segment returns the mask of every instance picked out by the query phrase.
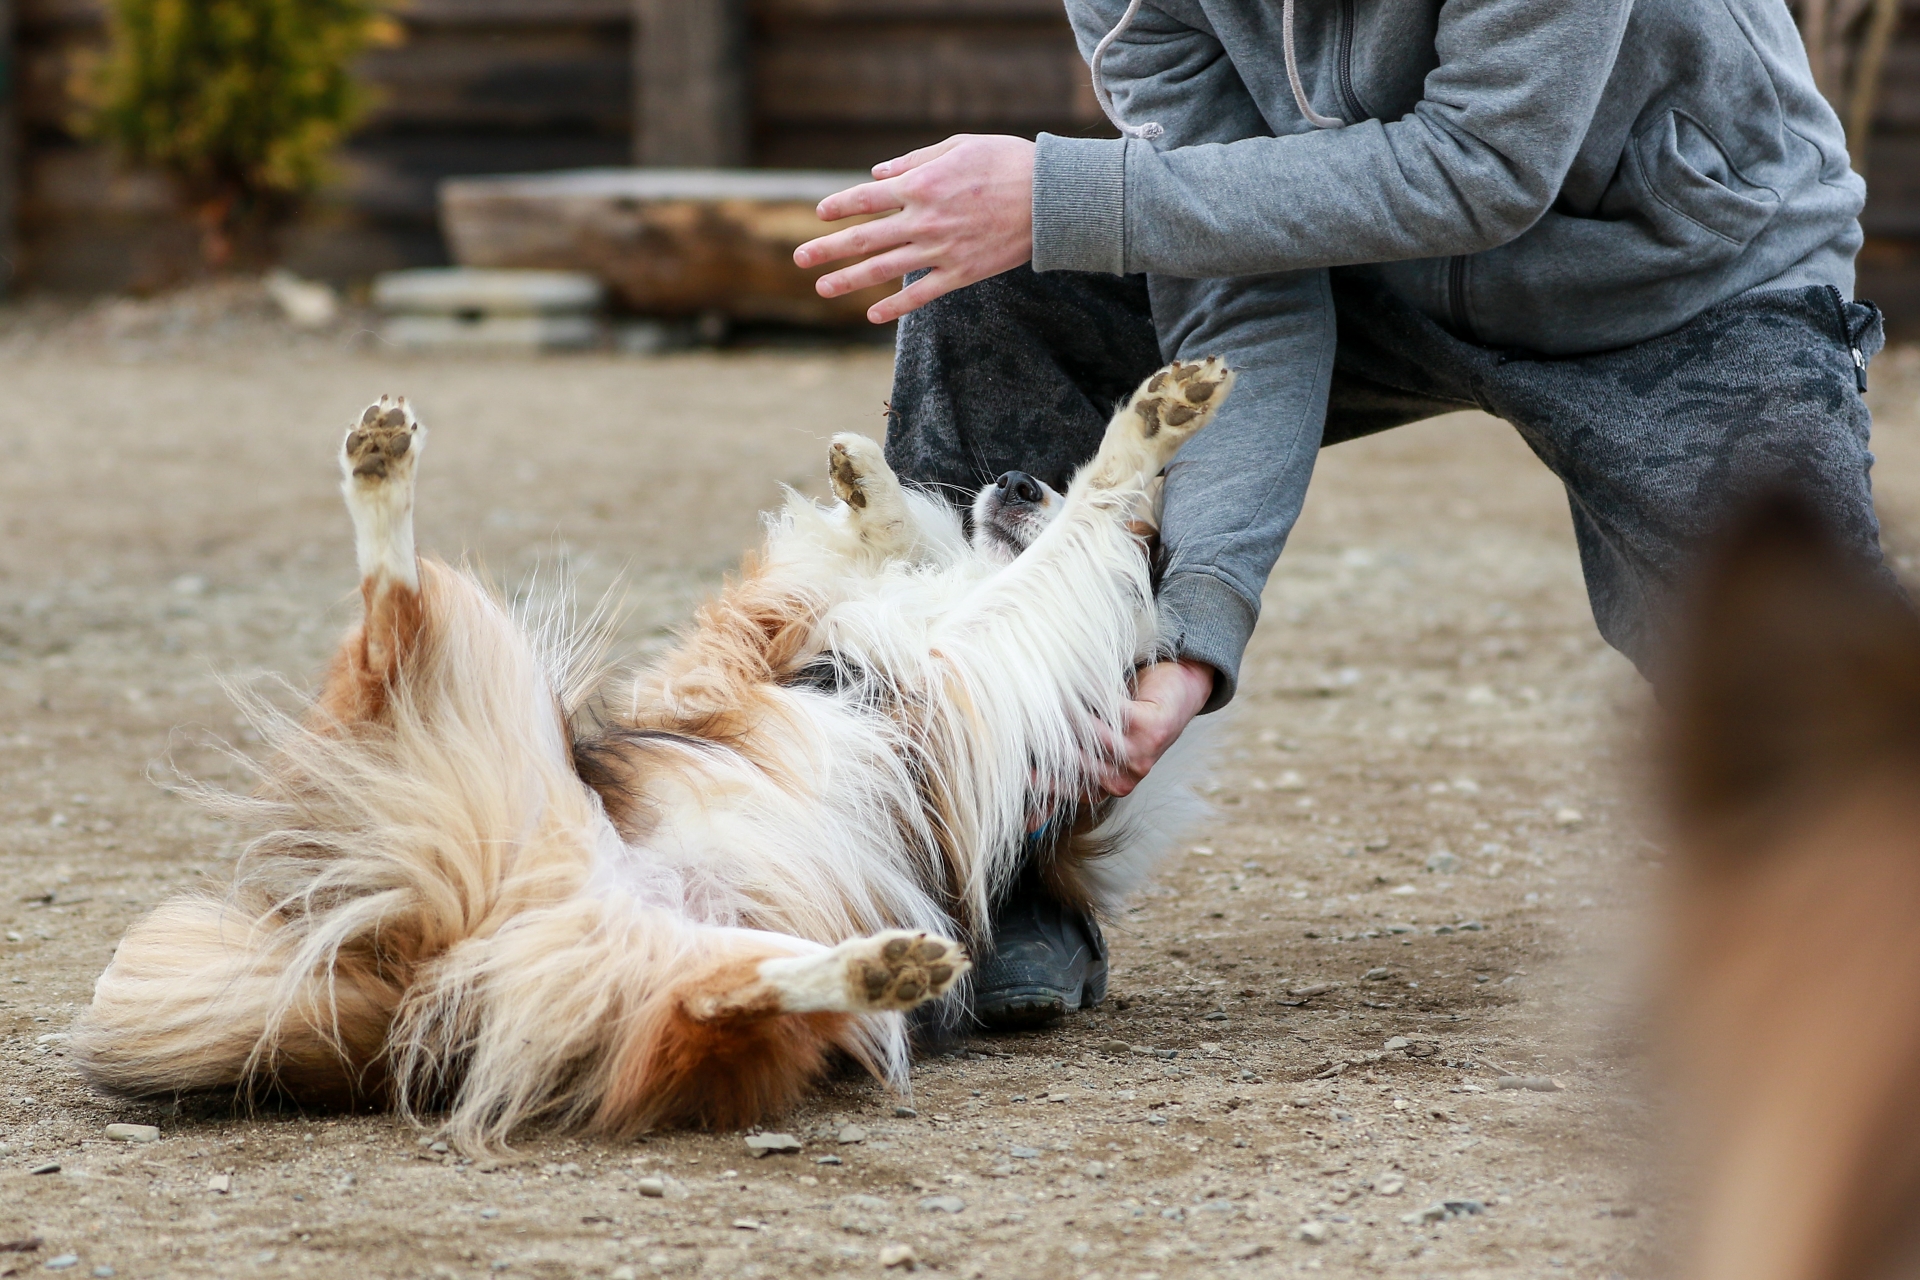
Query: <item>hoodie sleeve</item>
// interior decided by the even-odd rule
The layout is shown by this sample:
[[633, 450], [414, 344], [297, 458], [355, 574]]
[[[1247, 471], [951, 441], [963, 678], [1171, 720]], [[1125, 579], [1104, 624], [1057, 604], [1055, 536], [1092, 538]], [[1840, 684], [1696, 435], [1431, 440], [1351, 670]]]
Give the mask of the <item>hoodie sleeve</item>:
[[[1314, 130], [1298, 115], [1277, 125], [1260, 115], [1217, 39], [1147, 3], [1105, 57], [1105, 77], [1118, 110], [1130, 123], [1161, 122], [1168, 133], [1156, 142], [1041, 136], [1035, 162], [1035, 268], [1221, 277], [1481, 252], [1517, 238], [1547, 210], [1575, 157], [1615, 61], [1632, 0], [1544, 3], [1539, 0], [1447, 0], [1440, 9], [1435, 44], [1440, 64], [1426, 77], [1421, 101], [1403, 118]], [[1120, 19], [1125, 0], [1069, 0], [1069, 10], [1083, 54]], [[1337, 110], [1310, 82], [1306, 90], [1322, 111]]]
[[[1216, 280], [1149, 274], [1152, 310], [1164, 358], [1222, 355], [1237, 374], [1237, 387], [1209, 427], [1186, 444], [1167, 470], [1161, 525], [1163, 568], [1157, 602], [1164, 653], [1205, 663], [1217, 673], [1206, 713], [1224, 706], [1235, 695], [1242, 656], [1257, 621], [1264, 585], [1300, 511], [1320, 443], [1335, 346], [1335, 318], [1325, 269], [1310, 269]], [[1036, 174], [1036, 245], [1072, 246], [1073, 262], [1037, 260], [1034, 265], [1122, 271], [1129, 212], [1123, 208], [1119, 144], [1047, 137]], [[1160, 112], [1161, 100], [1131, 102], [1128, 123], [1160, 122], [1166, 131], [1160, 145], [1180, 150], [1267, 133], [1267, 126], [1241, 79], [1211, 35], [1172, 24], [1145, 6], [1127, 36], [1142, 28], [1159, 62], [1161, 80], [1205, 109]], [[1089, 51], [1120, 12], [1116, 3], [1112, 15], [1076, 13], [1082, 46]], [[1050, 181], [1046, 165], [1068, 161]]]

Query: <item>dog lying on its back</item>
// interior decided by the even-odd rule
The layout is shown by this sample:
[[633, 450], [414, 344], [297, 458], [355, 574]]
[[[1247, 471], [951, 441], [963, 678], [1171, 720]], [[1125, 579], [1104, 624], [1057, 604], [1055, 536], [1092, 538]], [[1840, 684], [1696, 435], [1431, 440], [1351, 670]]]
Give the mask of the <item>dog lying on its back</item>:
[[1881, 574], [1850, 559], [1807, 508], [1780, 498], [1752, 514], [1703, 579], [1691, 634], [1672, 673], [1672, 766], [1680, 855], [1665, 1022], [1690, 1132], [1691, 1175], [1700, 1197], [1683, 1274], [1697, 1280], [1876, 1280], [1920, 1274], [1920, 880], [1920, 618]]
[[[342, 462], [366, 606], [304, 718], [269, 723], [273, 752], [254, 795], [225, 802], [249, 836], [228, 894], [169, 901], [128, 932], [75, 1030], [75, 1056], [96, 1085], [130, 1095], [275, 1092], [302, 1103], [447, 1110], [447, 1130], [468, 1149], [489, 1147], [532, 1120], [620, 1134], [672, 1122], [743, 1125], [791, 1103], [837, 1052], [903, 1084], [908, 1039], [901, 1013], [954, 991], [987, 935], [990, 900], [1017, 872], [1033, 797], [1084, 795], [1116, 740], [1130, 670], [1156, 653], [1148, 563], [1138, 531], [1157, 473], [1228, 395], [1233, 375], [1213, 359], [1162, 369], [1117, 411], [1099, 451], [1061, 498], [1004, 482], [982, 500], [976, 546], [943, 502], [902, 488], [870, 439], [836, 436], [829, 459], [836, 506], [791, 499], [742, 575], [701, 611], [686, 639], [587, 724], [592, 643], [522, 626], [470, 574], [415, 556], [410, 518], [424, 431], [403, 403], [374, 405], [345, 439]], [[1143, 879], [1196, 803], [1175, 759], [1127, 800], [1103, 805], [1050, 847], [1052, 880], [1105, 909]]]

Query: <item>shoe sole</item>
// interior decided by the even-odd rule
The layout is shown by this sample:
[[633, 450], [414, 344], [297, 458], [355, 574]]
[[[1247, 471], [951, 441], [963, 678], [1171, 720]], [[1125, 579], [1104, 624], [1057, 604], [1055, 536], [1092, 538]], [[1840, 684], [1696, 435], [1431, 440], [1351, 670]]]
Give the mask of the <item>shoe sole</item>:
[[975, 992], [973, 1006], [974, 1015], [980, 1025], [989, 1030], [1028, 1030], [1046, 1026], [1063, 1019], [1070, 1010], [1082, 1010], [1096, 1007], [1106, 998], [1107, 970], [1103, 962], [1084, 977], [1080, 986], [1071, 993], [1044, 986], [1008, 987], [988, 993]]

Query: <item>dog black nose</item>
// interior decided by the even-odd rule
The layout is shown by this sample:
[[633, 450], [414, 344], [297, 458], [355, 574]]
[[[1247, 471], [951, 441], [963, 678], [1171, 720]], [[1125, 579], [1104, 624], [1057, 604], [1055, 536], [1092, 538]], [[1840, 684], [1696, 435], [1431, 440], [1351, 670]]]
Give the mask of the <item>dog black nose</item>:
[[1026, 473], [1019, 471], [1011, 471], [1001, 474], [996, 481], [996, 488], [1006, 495], [1017, 501], [1031, 505], [1039, 505], [1042, 500], [1042, 490], [1038, 482]]

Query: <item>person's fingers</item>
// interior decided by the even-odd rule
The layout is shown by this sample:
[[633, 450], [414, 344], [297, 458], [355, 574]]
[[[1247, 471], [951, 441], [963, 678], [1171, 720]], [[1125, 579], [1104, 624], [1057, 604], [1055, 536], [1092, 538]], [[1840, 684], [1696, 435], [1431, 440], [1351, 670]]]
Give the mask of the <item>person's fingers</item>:
[[913, 231], [907, 220], [898, 216], [878, 219], [841, 230], [802, 244], [793, 253], [796, 266], [807, 268], [849, 258], [862, 257], [892, 249], [911, 240]]
[[857, 185], [828, 196], [816, 205], [816, 214], [821, 220], [830, 222], [857, 215], [889, 212], [903, 207], [902, 194], [895, 183], [884, 180]]
[[966, 140], [967, 135], [955, 135], [933, 145], [915, 150], [904, 156], [881, 162], [872, 167], [871, 173], [876, 180], [897, 176], [943, 155]]
[[822, 277], [815, 283], [819, 296], [831, 298], [903, 277], [927, 265], [927, 252], [922, 247], [910, 243]]
[[867, 318], [872, 324], [883, 324], [892, 321], [943, 295], [972, 281], [945, 268], [937, 267], [901, 290], [878, 301], [867, 310]]

